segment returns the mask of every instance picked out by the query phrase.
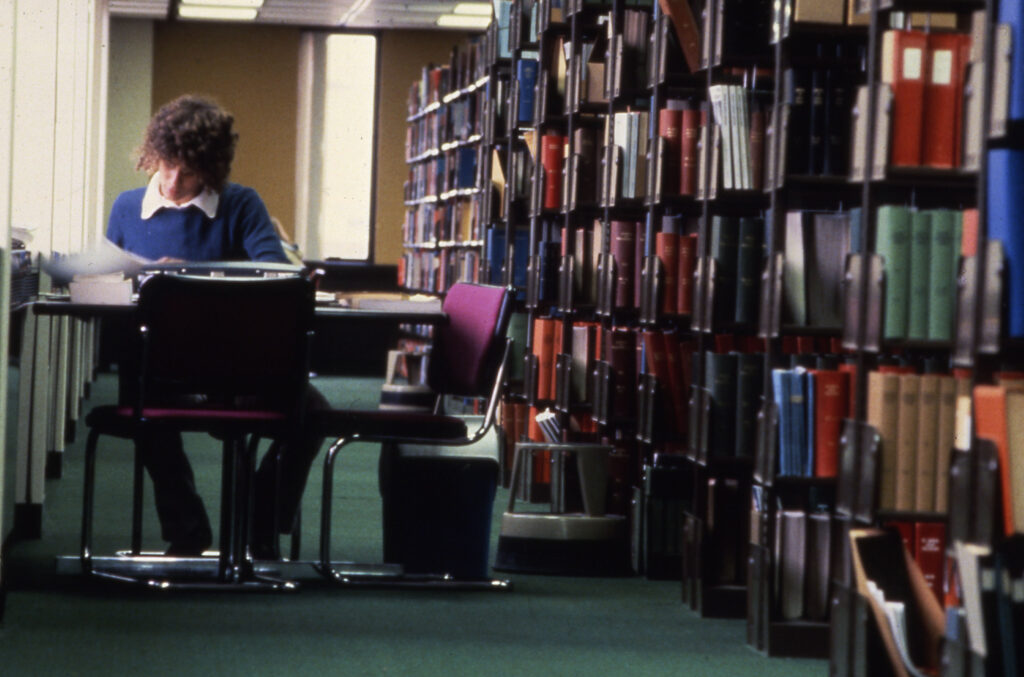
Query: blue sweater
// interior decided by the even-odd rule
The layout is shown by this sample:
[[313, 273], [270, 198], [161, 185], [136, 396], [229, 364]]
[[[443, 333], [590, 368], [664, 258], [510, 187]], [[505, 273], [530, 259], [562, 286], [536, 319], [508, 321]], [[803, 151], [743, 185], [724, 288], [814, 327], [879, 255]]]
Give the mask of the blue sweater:
[[153, 260], [168, 257], [190, 261], [216, 261], [243, 260], [283, 262], [287, 260], [263, 202], [254, 189], [229, 182], [221, 193], [215, 218], [211, 219], [198, 207], [192, 206], [185, 209], [161, 209], [148, 219], [141, 219], [142, 202], [146, 189], [140, 188], [121, 193], [113, 205], [107, 227], [107, 238], [125, 250]]

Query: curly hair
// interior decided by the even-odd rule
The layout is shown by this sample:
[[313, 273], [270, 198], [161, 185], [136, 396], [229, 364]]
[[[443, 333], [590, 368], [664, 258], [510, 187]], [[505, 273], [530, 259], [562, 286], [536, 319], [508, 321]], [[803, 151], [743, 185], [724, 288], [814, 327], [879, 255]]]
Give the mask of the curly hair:
[[147, 127], [142, 145], [136, 150], [138, 157], [136, 168], [152, 173], [158, 170], [159, 161], [180, 163], [197, 174], [205, 186], [214, 191], [221, 191], [226, 183], [230, 172], [238, 136], [232, 129], [233, 117], [212, 101], [193, 95], [184, 95], [162, 106], [152, 118]]

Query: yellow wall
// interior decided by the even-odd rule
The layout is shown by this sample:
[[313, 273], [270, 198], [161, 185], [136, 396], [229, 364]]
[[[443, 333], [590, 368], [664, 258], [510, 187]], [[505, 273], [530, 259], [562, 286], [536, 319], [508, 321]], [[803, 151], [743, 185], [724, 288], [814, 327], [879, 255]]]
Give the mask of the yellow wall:
[[[288, 231], [294, 233], [296, 152], [297, 144], [297, 82], [300, 28], [288, 27], [182, 22], [155, 22], [154, 41], [153, 107], [157, 107], [181, 94], [190, 92], [209, 95], [234, 114], [240, 138], [231, 180], [257, 188], [272, 214], [280, 219]], [[404, 219], [403, 184], [407, 176], [405, 157], [406, 100], [410, 86], [427, 62], [447, 63], [452, 46], [465, 41], [465, 33], [446, 31], [401, 31], [380, 31], [380, 85], [378, 107], [374, 261], [381, 263], [395, 263], [401, 255], [401, 225]]]
[[403, 184], [408, 174], [405, 158], [405, 134], [408, 92], [412, 83], [420, 77], [422, 67], [430, 62], [440, 64], [449, 62], [451, 47], [465, 41], [466, 34], [446, 31], [385, 31], [380, 34], [380, 70], [381, 86], [378, 105], [378, 122], [375, 261], [383, 263], [394, 263], [401, 257], [401, 226], [404, 220]]
[[300, 31], [296, 28], [189, 22], [159, 22], [155, 24], [154, 47], [153, 109], [182, 94], [195, 93], [211, 97], [234, 115], [239, 140], [230, 180], [255, 188], [264, 200], [270, 213], [280, 219], [289, 232], [294, 232], [297, 93], [296, 76], [298, 65]]

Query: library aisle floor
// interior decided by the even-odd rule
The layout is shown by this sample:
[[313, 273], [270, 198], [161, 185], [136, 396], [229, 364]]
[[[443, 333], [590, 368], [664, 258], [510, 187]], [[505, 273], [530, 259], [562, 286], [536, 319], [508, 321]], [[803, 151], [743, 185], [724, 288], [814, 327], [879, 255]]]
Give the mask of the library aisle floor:
[[[638, 577], [615, 579], [512, 575], [512, 592], [448, 592], [339, 589], [316, 583], [305, 584], [297, 594], [173, 593], [137, 590], [55, 576], [54, 556], [76, 552], [79, 530], [84, 429], [65, 453], [64, 478], [49, 482], [42, 540], [13, 543], [8, 554], [8, 592], [0, 639], [0, 671], [5, 677], [126, 674], [167, 675], [412, 675], [532, 675], [645, 675], [796, 677], [827, 674], [827, 661], [765, 658], [745, 646], [745, 621], [701, 619], [681, 604], [677, 582], [652, 582]], [[336, 556], [374, 562], [380, 559], [380, 501], [376, 486], [376, 448], [352, 445], [336, 470]], [[101, 440], [98, 468], [96, 547], [101, 554], [124, 546], [128, 536], [130, 454], [110, 440]], [[201, 438], [185, 437], [200, 488], [216, 525], [220, 456], [215, 445]], [[378, 379], [317, 378], [316, 383], [336, 406], [374, 406], [381, 385]], [[311, 475], [304, 508], [303, 559], [314, 557], [320, 476], [319, 463]], [[89, 406], [113, 398], [115, 378], [103, 374], [93, 386]], [[160, 548], [156, 519], [147, 487], [146, 548]], [[501, 490], [494, 505], [496, 519], [508, 499]]]

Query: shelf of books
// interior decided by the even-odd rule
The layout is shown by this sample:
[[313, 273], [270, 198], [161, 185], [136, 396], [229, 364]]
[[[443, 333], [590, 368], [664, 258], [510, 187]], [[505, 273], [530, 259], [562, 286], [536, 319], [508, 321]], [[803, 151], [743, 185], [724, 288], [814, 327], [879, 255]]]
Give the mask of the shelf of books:
[[410, 85], [405, 148], [409, 174], [405, 187], [406, 216], [403, 226], [403, 244], [405, 251], [400, 262], [399, 276], [402, 286], [411, 291], [442, 293], [456, 281], [479, 281], [483, 238], [484, 179], [487, 171], [483, 129], [490, 82], [485, 55], [487, 41], [481, 37], [453, 47], [449, 64], [424, 66], [421, 78]]
[[[462, 223], [458, 200], [470, 205], [481, 280], [514, 287], [517, 306], [509, 331], [515, 350], [501, 411], [506, 486], [516, 444], [530, 451], [515, 482], [520, 502], [549, 503], [568, 533], [586, 521], [605, 541], [585, 572], [680, 579], [684, 604], [704, 616], [746, 617], [748, 645], [770, 656], [828, 656], [833, 675], [1020, 675], [1022, 668], [1024, 450], [1017, 449], [1024, 389], [1024, 235], [1015, 218], [1024, 208], [1024, 74], [1024, 11], [1019, 0], [519, 0], [499, 3], [471, 77], [432, 103], [427, 75], [409, 126], [433, 128], [459, 100], [479, 112], [479, 131], [410, 147], [411, 171], [431, 174], [433, 159], [476, 143], [479, 192], [467, 197], [411, 182], [409, 233], [410, 252], [437, 261], [457, 236], [434, 234], [447, 223]], [[591, 543], [553, 539], [517, 517], [499, 539], [498, 567], [573, 574]], [[607, 449], [607, 491], [600, 515], [585, 505], [584, 456]], [[517, 549], [503, 558], [505, 536]]]

